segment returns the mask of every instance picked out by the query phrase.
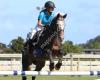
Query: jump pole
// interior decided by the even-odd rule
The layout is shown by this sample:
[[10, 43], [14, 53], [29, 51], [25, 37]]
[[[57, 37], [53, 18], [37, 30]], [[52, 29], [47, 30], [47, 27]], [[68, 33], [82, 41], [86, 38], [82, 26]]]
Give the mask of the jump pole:
[[71, 71], [65, 72], [58, 72], [52, 71], [54, 72], [44, 71], [39, 71], [41, 72], [35, 71], [0, 71], [0, 76], [8, 75], [9, 76], [15, 76], [19, 75], [24, 76], [30, 75], [33, 76], [31, 75], [36, 76], [40, 75], [43, 76], [49, 76], [47, 75], [54, 76], [52, 75], [57, 76], [61, 76], [59, 75], [64, 76], [72, 76], [70, 75], [76, 76], [80, 76], [78, 75], [83, 76], [96, 76], [100, 75], [100, 71], [73, 71], [69, 72]]

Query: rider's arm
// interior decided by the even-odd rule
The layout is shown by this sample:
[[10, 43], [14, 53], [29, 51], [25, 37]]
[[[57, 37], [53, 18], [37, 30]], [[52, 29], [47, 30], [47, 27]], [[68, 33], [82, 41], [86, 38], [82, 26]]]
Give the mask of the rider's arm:
[[44, 15], [44, 13], [42, 12], [41, 11], [38, 17], [38, 22], [37, 23], [38, 27], [43, 28], [44, 24], [43, 26], [42, 22]]
[[39, 19], [37, 24], [39, 28], [41, 28], [45, 25], [43, 25], [41, 19], [40, 21]]

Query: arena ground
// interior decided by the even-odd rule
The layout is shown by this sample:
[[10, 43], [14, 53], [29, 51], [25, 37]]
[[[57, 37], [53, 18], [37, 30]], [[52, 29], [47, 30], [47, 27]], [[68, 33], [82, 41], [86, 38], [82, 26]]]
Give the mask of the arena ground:
[[[95, 80], [100, 79], [100, 77], [94, 76], [96, 77], [92, 76], [39, 76], [35, 79], [38, 80]], [[0, 80], [21, 80], [21, 76], [0, 76]], [[28, 80], [31, 80], [31, 78], [32, 77], [28, 76]]]

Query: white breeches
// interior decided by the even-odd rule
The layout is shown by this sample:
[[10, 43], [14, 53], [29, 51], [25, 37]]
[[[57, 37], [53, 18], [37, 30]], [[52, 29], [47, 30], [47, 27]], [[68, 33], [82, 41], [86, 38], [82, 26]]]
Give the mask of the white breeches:
[[32, 31], [27, 34], [27, 38], [32, 39], [36, 32], [42, 29], [40, 28], [36, 26], [36, 27], [32, 29]]

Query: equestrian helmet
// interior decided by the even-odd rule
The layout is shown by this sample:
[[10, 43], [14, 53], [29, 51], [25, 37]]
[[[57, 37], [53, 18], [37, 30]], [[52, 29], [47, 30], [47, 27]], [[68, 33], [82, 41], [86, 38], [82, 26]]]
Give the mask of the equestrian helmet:
[[47, 1], [45, 4], [45, 8], [49, 8], [47, 7], [51, 8], [55, 8], [55, 4], [51, 1]]

